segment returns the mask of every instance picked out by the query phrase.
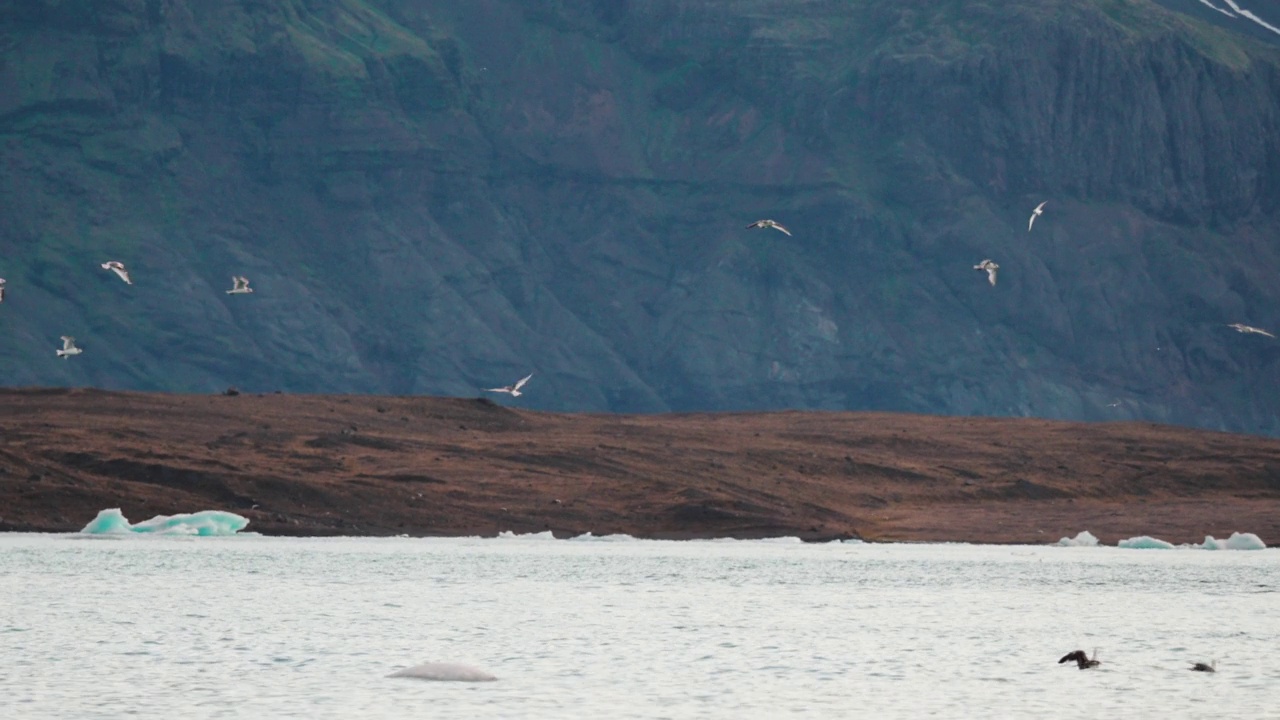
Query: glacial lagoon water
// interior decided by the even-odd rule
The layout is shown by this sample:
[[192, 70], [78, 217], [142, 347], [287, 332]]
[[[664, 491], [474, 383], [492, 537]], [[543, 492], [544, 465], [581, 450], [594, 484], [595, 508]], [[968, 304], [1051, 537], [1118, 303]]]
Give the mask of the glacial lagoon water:
[[[808, 718], [1278, 717], [1280, 711], [1280, 551], [1137, 550], [1106, 547], [832, 544], [808, 545], [793, 540], [660, 542], [616, 538], [320, 539], [0, 534], [0, 717], [37, 719], [148, 716], [203, 718]], [[429, 662], [466, 663], [496, 675], [497, 682], [461, 683], [386, 677], [408, 666]], [[1069, 650], [1096, 648], [1105, 664], [1089, 672], [1055, 662]], [[1190, 673], [1190, 662], [1217, 660], [1216, 674]]]

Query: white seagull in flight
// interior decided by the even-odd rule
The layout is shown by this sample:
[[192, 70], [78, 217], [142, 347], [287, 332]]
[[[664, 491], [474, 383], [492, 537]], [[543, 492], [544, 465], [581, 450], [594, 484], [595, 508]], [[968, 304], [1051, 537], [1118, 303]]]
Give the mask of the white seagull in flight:
[[491, 388], [485, 390], [489, 392], [507, 393], [515, 397], [522, 395], [521, 388], [532, 378], [533, 373], [530, 374], [521, 379], [513, 385], [504, 386], [499, 388]]
[[1241, 333], [1251, 333], [1260, 334], [1274, 339], [1276, 336], [1266, 330], [1238, 323], [1227, 325]]
[[124, 264], [118, 261], [111, 260], [106, 262], [100, 266], [104, 269], [111, 270], [125, 282], [131, 285], [132, 283]]
[[249, 281], [247, 277], [241, 276], [233, 276], [233, 289], [226, 291], [226, 294], [241, 294], [254, 293], [253, 289], [249, 287]]
[[793, 235], [784, 226], [771, 219], [760, 219], [746, 226], [748, 229], [757, 228], [761, 229], [772, 228], [781, 231], [789, 236]]
[[1029, 233], [1031, 231], [1034, 221], [1037, 217], [1043, 214], [1043, 209], [1047, 202], [1045, 201], [1039, 204], [1034, 210], [1029, 220], [1028, 229]]
[[63, 348], [55, 351], [57, 356], [67, 359], [71, 356], [81, 354], [83, 350], [75, 346], [74, 337], [70, 336], [60, 336], [63, 343]]
[[985, 259], [978, 264], [974, 266], [974, 270], [984, 271], [987, 273], [989, 282], [992, 286], [996, 286], [997, 272], [999, 265], [989, 259]]

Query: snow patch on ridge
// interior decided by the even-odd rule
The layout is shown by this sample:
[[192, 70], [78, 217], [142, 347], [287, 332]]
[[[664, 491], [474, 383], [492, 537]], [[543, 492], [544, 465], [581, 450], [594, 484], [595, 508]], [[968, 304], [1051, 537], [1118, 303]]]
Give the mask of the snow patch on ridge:
[[1199, 0], [1200, 3], [1231, 18], [1239, 17], [1228, 10], [1218, 7], [1208, 0]]
[[1280, 28], [1270, 24], [1257, 15], [1248, 10], [1241, 8], [1239, 4], [1233, 0], [1223, 0], [1226, 4], [1240, 16], [1250, 20], [1268, 30], [1280, 35]]

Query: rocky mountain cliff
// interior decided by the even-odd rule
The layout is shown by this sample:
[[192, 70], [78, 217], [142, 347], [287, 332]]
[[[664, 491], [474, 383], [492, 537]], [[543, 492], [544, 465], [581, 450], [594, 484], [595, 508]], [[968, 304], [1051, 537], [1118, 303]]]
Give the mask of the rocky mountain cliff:
[[[203, 392], [225, 389], [466, 395], [536, 372], [520, 404], [542, 409], [612, 411], [840, 408], [1088, 419], [1143, 419], [1280, 434], [1280, 340], [1234, 332], [1228, 322], [1280, 331], [1280, 49], [1270, 42], [1146, 0], [1014, 0], [1006, 3], [850, 2], [843, 0], [472, 0], [0, 0], [0, 275], [9, 281], [0, 313], [0, 382]], [[65, 361], [53, 355], [59, 334], [75, 335], [85, 354]], [[780, 220], [795, 236], [743, 227], [760, 217]], [[995, 288], [971, 267], [986, 257], [1001, 265]], [[132, 287], [98, 266], [110, 258], [130, 266]], [[233, 274], [249, 276], [256, 293], [227, 296]], [[1047, 199], [1045, 212], [1027, 232], [1030, 209]]]

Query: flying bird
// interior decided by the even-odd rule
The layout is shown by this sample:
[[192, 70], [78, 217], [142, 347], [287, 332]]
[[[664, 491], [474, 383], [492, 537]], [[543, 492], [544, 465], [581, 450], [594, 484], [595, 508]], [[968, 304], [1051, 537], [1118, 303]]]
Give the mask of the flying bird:
[[122, 279], [127, 284], [132, 284], [130, 277], [123, 263], [112, 260], [104, 263], [100, 266], [104, 269], [110, 270]]
[[1030, 232], [1034, 223], [1034, 220], [1039, 216], [1043, 214], [1043, 209], [1047, 202], [1047, 201], [1042, 202], [1034, 209], [1032, 214], [1029, 219], [1028, 230]]
[[80, 354], [84, 351], [75, 345], [74, 337], [70, 336], [60, 336], [63, 343], [63, 348], [55, 351], [57, 356], [67, 359], [71, 356]]
[[523, 394], [520, 389], [532, 378], [533, 373], [530, 374], [521, 379], [513, 385], [504, 386], [502, 387], [485, 389], [489, 392], [506, 393], [510, 394], [514, 397], [518, 397]]
[[974, 266], [974, 270], [984, 271], [987, 273], [989, 282], [992, 286], [996, 286], [997, 276], [997, 272], [999, 265], [989, 259], [984, 259], [979, 264]]
[[1276, 336], [1269, 332], [1258, 328], [1238, 323], [1227, 325], [1241, 333], [1249, 334], [1250, 333], [1260, 334], [1274, 339]]
[[1082, 650], [1077, 650], [1069, 653], [1059, 660], [1059, 664], [1074, 660], [1081, 670], [1095, 667], [1101, 664], [1097, 657], [1096, 647], [1092, 658], [1088, 658]]
[[1216, 672], [1216, 659], [1209, 664], [1205, 664], [1201, 662], [1195, 662], [1190, 669], [1193, 671], [1204, 672]]
[[793, 235], [784, 226], [771, 219], [762, 219], [754, 222], [745, 227], [748, 229], [756, 228], [761, 229], [772, 228], [781, 231], [789, 236]]
[[226, 294], [245, 294], [254, 292], [252, 288], [249, 287], [249, 281], [247, 277], [241, 276], [233, 276], [233, 289], [226, 291]]

